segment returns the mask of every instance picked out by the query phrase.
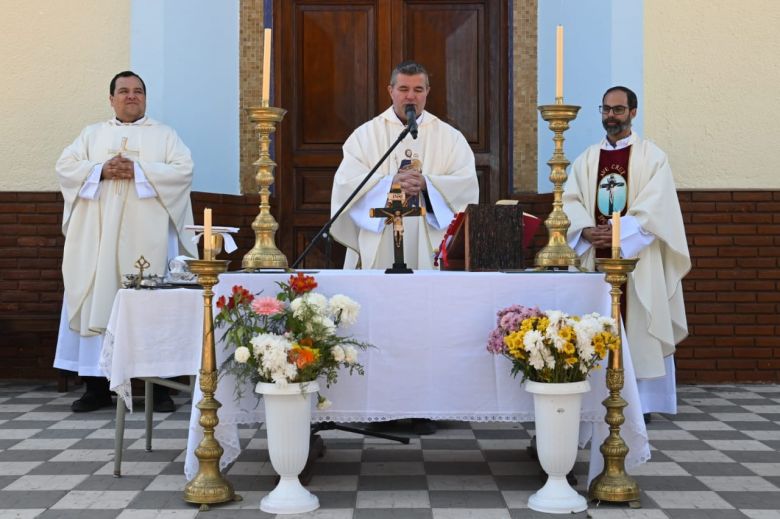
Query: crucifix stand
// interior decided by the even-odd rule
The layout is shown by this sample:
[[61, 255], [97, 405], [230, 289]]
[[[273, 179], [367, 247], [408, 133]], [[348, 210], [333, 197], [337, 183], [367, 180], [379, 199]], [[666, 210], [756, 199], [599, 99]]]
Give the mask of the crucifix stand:
[[370, 217], [375, 218], [386, 218], [386, 225], [392, 224], [393, 228], [394, 262], [392, 267], [385, 270], [385, 274], [413, 273], [412, 269], [408, 268], [404, 260], [403, 233], [403, 218], [410, 216], [425, 216], [425, 208], [421, 207], [411, 207], [405, 206], [405, 196], [399, 184], [393, 184], [387, 198], [387, 206], [380, 208], [376, 208], [370, 209]]

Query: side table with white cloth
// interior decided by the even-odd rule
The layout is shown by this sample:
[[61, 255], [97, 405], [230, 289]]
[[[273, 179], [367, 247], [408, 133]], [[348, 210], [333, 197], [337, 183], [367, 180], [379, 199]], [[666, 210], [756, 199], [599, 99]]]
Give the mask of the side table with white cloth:
[[[409, 418], [473, 421], [533, 422], [533, 395], [525, 392], [518, 378], [511, 377], [509, 359], [489, 354], [486, 347], [489, 332], [495, 327], [497, 311], [513, 304], [560, 310], [572, 314], [597, 313], [611, 315], [609, 287], [601, 273], [533, 272], [520, 273], [417, 271], [411, 275], [385, 275], [383, 271], [352, 270], [325, 270], [313, 273], [323, 295], [345, 294], [362, 305], [359, 321], [344, 333], [377, 346], [359, 354], [359, 361], [365, 366], [365, 376], [341, 373], [336, 384], [320, 392], [334, 403], [328, 410], [313, 410], [312, 419], [317, 422], [367, 422]], [[228, 466], [240, 453], [238, 424], [263, 422], [263, 409], [251, 387], [245, 387], [243, 399], [235, 400], [235, 379], [229, 374], [222, 374], [215, 397], [222, 405], [215, 434], [224, 450], [219, 468]], [[596, 369], [590, 377], [592, 389], [583, 399], [580, 445], [591, 441], [589, 481], [599, 474], [604, 464], [599, 447], [609, 433], [602, 401], [608, 396], [604, 369]], [[626, 460], [627, 468], [646, 462], [651, 455], [629, 348], [624, 347], [625, 385], [621, 394], [628, 403], [621, 432], [630, 450]], [[289, 274], [226, 273], [214, 289], [216, 297], [230, 294], [233, 285], [241, 285], [254, 294], [276, 295], [279, 281], [287, 281]], [[196, 475], [199, 463], [193, 452], [203, 436], [195, 407], [191, 416], [185, 471], [188, 480]], [[215, 329], [217, 364], [221, 364], [228, 355], [219, 340], [223, 331]], [[201, 397], [197, 383], [192, 403], [198, 402]]]
[[[198, 289], [121, 289], [116, 296], [103, 342], [99, 364], [102, 371], [109, 380], [109, 388], [117, 393], [117, 405], [115, 431], [115, 476], [121, 475], [125, 406], [132, 412], [133, 408], [131, 378], [139, 378], [145, 381], [146, 396], [145, 407], [146, 431], [146, 448], [151, 451], [152, 423], [152, 384], [157, 384], [192, 393], [193, 376], [199, 372], [202, 340], [203, 306], [202, 290]], [[191, 383], [187, 385], [164, 379], [185, 375], [191, 376]]]

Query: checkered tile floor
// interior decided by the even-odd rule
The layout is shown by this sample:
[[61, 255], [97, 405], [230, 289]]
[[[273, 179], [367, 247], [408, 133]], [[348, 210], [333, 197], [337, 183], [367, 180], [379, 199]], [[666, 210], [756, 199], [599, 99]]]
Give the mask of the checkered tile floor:
[[[54, 386], [0, 380], [0, 518], [209, 518], [274, 517], [258, 510], [259, 499], [273, 487], [274, 476], [265, 449], [265, 431], [261, 428], [243, 428], [244, 454], [228, 469], [228, 477], [244, 501], [216, 507], [205, 513], [182, 500], [184, 451], [186, 444], [189, 401], [177, 396], [178, 412], [155, 415], [154, 452], [144, 451], [143, 412], [127, 416], [123, 478], [113, 478], [114, 409], [84, 414], [71, 414], [69, 405], [79, 393], [56, 393]], [[419, 438], [413, 435], [410, 446], [333, 431], [322, 432], [328, 451], [317, 465], [310, 489], [318, 495], [322, 508], [303, 517], [338, 519], [346, 518], [455, 519], [531, 518], [547, 516], [527, 509], [527, 497], [541, 486], [540, 469], [526, 452], [534, 424], [445, 422], [436, 435]], [[575, 517], [660, 519], [664, 518], [759, 519], [780, 518], [780, 386], [680, 386], [678, 416], [654, 415], [649, 427], [653, 459], [634, 472], [641, 490], [641, 509], [606, 504], [596, 505]], [[587, 451], [581, 451], [575, 468], [581, 493], [585, 486]]]

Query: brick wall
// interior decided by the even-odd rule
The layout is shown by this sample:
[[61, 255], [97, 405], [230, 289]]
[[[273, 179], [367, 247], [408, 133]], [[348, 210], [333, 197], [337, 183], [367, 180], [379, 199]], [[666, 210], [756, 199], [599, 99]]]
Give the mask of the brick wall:
[[[684, 191], [678, 193], [684, 216], [693, 266], [684, 283], [690, 335], [677, 349], [678, 381], [689, 383], [732, 382], [780, 382], [780, 263], [780, 191]], [[2, 192], [0, 198], [0, 378], [53, 378], [57, 375], [51, 367], [55, 345], [62, 294], [60, 266], [63, 242], [60, 230], [62, 199], [58, 193]], [[239, 250], [223, 258], [232, 259], [231, 270], [240, 269], [242, 256], [255, 243], [251, 224], [258, 211], [258, 196], [234, 196], [193, 193], [193, 207], [197, 216], [207, 204], [220, 216], [218, 224], [239, 226], [242, 230], [237, 239]], [[518, 195], [525, 211], [544, 217], [550, 212], [552, 195]], [[543, 225], [535, 240], [537, 250], [547, 242]], [[533, 263], [533, 249], [528, 256], [529, 264]]]

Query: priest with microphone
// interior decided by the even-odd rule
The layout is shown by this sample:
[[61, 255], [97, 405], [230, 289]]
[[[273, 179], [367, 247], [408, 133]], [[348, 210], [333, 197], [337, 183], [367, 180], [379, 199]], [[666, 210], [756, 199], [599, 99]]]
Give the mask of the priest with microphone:
[[479, 202], [479, 194], [474, 155], [467, 141], [459, 131], [424, 109], [430, 88], [428, 73], [422, 65], [412, 61], [404, 61], [393, 70], [387, 87], [392, 103], [391, 107], [353, 132], [343, 146], [343, 159], [335, 175], [331, 201], [331, 215], [335, 213], [406, 128], [409, 133], [382, 165], [331, 227], [331, 236], [347, 248], [344, 268], [386, 269], [394, 263], [393, 230], [383, 219], [369, 217], [370, 208], [384, 207], [392, 184], [399, 184], [406, 195], [407, 204], [426, 207], [425, 217], [404, 219], [404, 261], [411, 269], [432, 269], [435, 251], [455, 213], [463, 211], [468, 204]]

